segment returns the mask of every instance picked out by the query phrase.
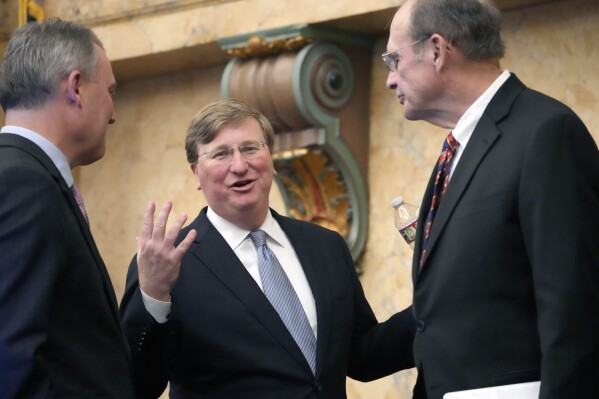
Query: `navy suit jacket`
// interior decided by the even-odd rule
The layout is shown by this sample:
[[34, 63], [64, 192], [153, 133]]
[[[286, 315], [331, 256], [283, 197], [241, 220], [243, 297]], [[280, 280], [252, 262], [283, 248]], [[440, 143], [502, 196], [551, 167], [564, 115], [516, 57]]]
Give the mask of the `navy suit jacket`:
[[[425, 390], [428, 399], [441, 399], [445, 392], [541, 380], [541, 399], [599, 398], [599, 161], [597, 145], [580, 119], [562, 103], [527, 88], [513, 74], [496, 94], [482, 115], [453, 174], [432, 226], [426, 258], [419, 271], [425, 211], [420, 214], [413, 267], [414, 296], [413, 307], [418, 328], [414, 348], [415, 361], [420, 373], [417, 390]], [[422, 203], [424, 211], [430, 207], [434, 175], [432, 176]]]
[[2, 133], [0, 137], [0, 322], [0, 398], [53, 398], [58, 397], [81, 398], [132, 398], [134, 394], [128, 349], [120, 322], [115, 294], [105, 266], [99, 254], [89, 229], [69, 188], [50, 158], [35, 143], [14, 134]]
[[350, 254], [343, 238], [337, 233], [313, 224], [283, 217], [272, 211], [273, 215], [292, 243], [305, 273], [315, 300], [318, 321], [316, 372], [315, 377], [300, 350], [269, 301], [223, 238], [208, 220], [205, 208], [196, 219], [181, 232], [180, 239], [192, 228], [199, 233], [183, 260], [179, 278], [172, 292], [172, 308], [168, 323], [158, 325], [144, 308], [138, 283], [135, 257], [128, 273], [126, 291], [120, 307], [132, 351], [139, 398], [155, 398], [165, 389], [166, 381], [170, 379], [170, 395], [174, 398], [298, 399], [317, 398], [341, 399], [346, 397], [346, 375], [361, 380], [370, 380], [413, 366], [412, 341], [415, 325], [410, 309], [397, 314], [384, 323], [379, 324], [365, 298]]

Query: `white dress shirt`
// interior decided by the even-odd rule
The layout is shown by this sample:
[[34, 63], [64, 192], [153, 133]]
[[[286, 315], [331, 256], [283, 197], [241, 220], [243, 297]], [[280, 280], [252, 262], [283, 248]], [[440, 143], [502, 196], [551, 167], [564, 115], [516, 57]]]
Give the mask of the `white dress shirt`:
[[[265, 231], [267, 244], [276, 256], [290, 281], [299, 298], [315, 335], [317, 334], [317, 322], [315, 301], [303, 269], [293, 247], [285, 234], [269, 211], [266, 218], [260, 229]], [[258, 257], [257, 250], [249, 236], [250, 231], [241, 228], [220, 217], [209, 207], [207, 213], [207, 217], [238, 257], [248, 272], [255, 281], [261, 290], [263, 290], [258, 264]], [[142, 297], [146, 308], [158, 323], [165, 323], [170, 312], [171, 302], [158, 301], [150, 297], [142, 291]]]

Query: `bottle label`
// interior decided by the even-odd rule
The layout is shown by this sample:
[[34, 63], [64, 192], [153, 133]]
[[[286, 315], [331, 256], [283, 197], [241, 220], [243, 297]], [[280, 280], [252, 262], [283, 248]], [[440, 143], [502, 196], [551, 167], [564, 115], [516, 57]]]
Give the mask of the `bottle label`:
[[399, 232], [404, 239], [408, 244], [410, 244], [414, 242], [416, 238], [416, 229], [418, 220], [416, 217], [414, 220], [403, 227], [399, 229]]

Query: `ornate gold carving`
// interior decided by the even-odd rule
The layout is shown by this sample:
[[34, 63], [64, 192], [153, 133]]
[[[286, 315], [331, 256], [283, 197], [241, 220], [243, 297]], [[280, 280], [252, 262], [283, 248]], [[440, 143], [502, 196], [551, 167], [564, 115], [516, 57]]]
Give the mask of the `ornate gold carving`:
[[346, 238], [352, 221], [348, 219], [350, 203], [347, 191], [340, 174], [335, 165], [323, 150], [315, 148], [303, 156], [290, 159], [275, 159], [275, 166], [278, 172], [277, 176], [284, 189], [287, 198], [288, 211], [291, 217], [315, 223], [336, 231]]
[[36, 21], [44, 21], [45, 15], [43, 8], [37, 4], [35, 0], [19, 0], [19, 6], [18, 25], [21, 26], [25, 25], [28, 21], [28, 16], [30, 16]]
[[300, 35], [292, 38], [277, 38], [269, 41], [260, 36], [254, 36], [249, 39], [244, 46], [227, 49], [227, 53], [232, 56], [241, 58], [258, 57], [263, 57], [279, 53], [285, 51], [297, 51], [309, 43], [309, 40]]

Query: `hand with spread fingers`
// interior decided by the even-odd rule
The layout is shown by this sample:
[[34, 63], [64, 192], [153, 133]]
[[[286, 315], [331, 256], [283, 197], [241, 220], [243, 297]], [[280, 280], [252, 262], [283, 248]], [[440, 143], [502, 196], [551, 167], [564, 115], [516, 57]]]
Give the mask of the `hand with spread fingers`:
[[137, 259], [140, 289], [146, 294], [154, 299], [166, 302], [170, 300], [170, 292], [178, 278], [182, 258], [190, 247], [196, 235], [196, 231], [192, 229], [176, 248], [174, 243], [183, 225], [187, 219], [187, 214], [182, 214], [174, 221], [174, 225], [166, 231], [166, 227], [169, 215], [172, 208], [172, 201], [167, 201], [163, 206], [155, 222], [154, 217], [156, 206], [152, 201], [147, 207], [144, 219], [141, 236], [136, 238], [138, 246]]

